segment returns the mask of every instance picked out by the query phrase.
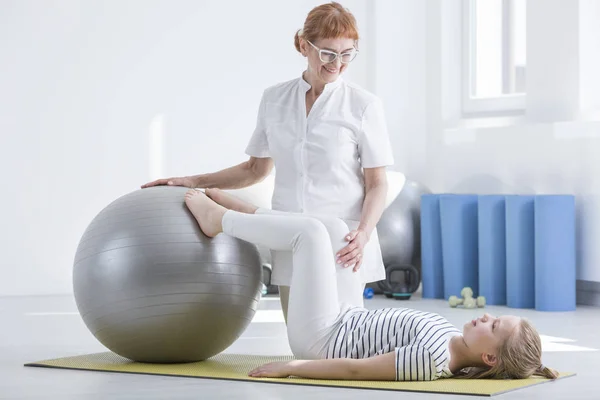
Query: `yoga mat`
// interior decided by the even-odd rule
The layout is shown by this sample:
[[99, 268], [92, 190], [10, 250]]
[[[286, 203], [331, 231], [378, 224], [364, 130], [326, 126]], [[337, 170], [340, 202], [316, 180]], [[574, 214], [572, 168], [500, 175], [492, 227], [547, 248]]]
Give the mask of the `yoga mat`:
[[477, 220], [478, 206], [478, 195], [441, 195], [440, 200], [441, 233], [442, 241], [444, 288], [444, 297], [448, 298], [452, 295], [459, 296], [463, 287], [471, 287], [475, 296], [479, 295], [478, 280], [478, 224]]
[[486, 304], [493, 305], [506, 305], [506, 245], [505, 222], [505, 197], [501, 195], [481, 195], [478, 201], [478, 259], [479, 295], [486, 297]]
[[[534, 378], [518, 380], [456, 379], [443, 379], [427, 382], [353, 381], [325, 380], [280, 378], [250, 378], [246, 374], [254, 368], [262, 364], [275, 361], [288, 361], [293, 358], [289, 356], [270, 357], [264, 356], [229, 354], [221, 354], [202, 362], [182, 364], [152, 364], [136, 363], [110, 352], [47, 360], [27, 364], [25, 366], [127, 373], [229, 380], [284, 384], [319, 386], [358, 389], [367, 389], [399, 391], [491, 396], [550, 381], [543, 378]], [[576, 375], [573, 373], [562, 373], [560, 378]]]
[[506, 205], [506, 283], [507, 305], [513, 308], [535, 308], [535, 287], [534, 278], [535, 262], [534, 202], [535, 196], [510, 195], [505, 197]]
[[535, 285], [535, 308], [539, 311], [573, 311], [576, 307], [576, 259], [575, 236], [575, 201], [574, 196], [566, 195], [538, 195], [535, 199]]
[[422, 298], [436, 298], [440, 299], [444, 298], [442, 248], [439, 200], [440, 196], [436, 194], [421, 195], [421, 254]]

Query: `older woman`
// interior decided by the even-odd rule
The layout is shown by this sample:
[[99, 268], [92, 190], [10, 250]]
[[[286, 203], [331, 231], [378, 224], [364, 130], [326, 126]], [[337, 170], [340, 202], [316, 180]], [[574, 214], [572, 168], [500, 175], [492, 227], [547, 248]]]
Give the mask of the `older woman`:
[[[394, 164], [382, 105], [377, 97], [354, 84], [344, 81], [341, 76], [358, 54], [357, 44], [359, 38], [355, 17], [339, 4], [333, 2], [318, 6], [309, 13], [302, 29], [294, 37], [296, 50], [307, 58], [307, 68], [298, 78], [272, 86], [264, 91], [260, 105], [256, 128], [246, 149], [249, 160], [241, 164], [218, 172], [187, 177], [156, 180], [143, 186], [168, 185], [207, 188], [235, 189], [252, 185], [264, 179], [275, 165], [275, 185], [272, 200], [273, 210], [311, 215], [326, 215], [341, 218], [350, 230], [344, 237], [348, 244], [337, 252], [337, 263], [358, 273], [360, 288], [339, 288], [340, 301], [349, 302], [356, 306], [362, 306], [362, 290], [366, 283], [385, 279], [385, 273], [376, 228], [384, 208], [387, 186], [385, 167]], [[272, 250], [273, 271], [271, 283], [279, 286], [282, 306], [286, 316], [292, 272], [292, 252]]]

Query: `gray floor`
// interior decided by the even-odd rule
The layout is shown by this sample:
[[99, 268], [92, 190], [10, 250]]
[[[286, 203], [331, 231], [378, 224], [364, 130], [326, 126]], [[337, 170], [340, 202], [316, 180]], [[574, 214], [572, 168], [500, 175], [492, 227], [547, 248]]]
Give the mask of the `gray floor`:
[[[179, 378], [22, 367], [25, 362], [96, 352], [106, 351], [87, 330], [76, 312], [74, 301], [68, 296], [54, 297], [28, 297], [0, 298], [0, 399], [221, 399], [303, 399], [307, 398], [340, 399], [363, 399], [367, 396], [375, 396], [379, 399], [474, 399], [468, 396], [358, 390], [209, 380], [188, 378]], [[580, 306], [575, 313], [542, 313], [531, 310], [513, 310], [502, 307], [487, 307], [485, 311], [496, 314], [517, 314], [531, 319], [542, 334], [555, 338], [544, 338], [544, 364], [561, 370], [578, 372], [576, 377], [524, 389], [499, 396], [508, 399], [600, 399], [600, 375], [598, 371], [600, 342], [600, 309]], [[227, 352], [273, 355], [289, 354], [284, 323], [280, 322], [279, 303], [276, 298], [267, 298], [261, 301], [259, 314], [241, 338], [229, 348]], [[379, 297], [366, 301], [369, 308], [404, 306], [441, 313], [458, 326], [481, 314], [481, 310], [449, 309], [444, 301], [419, 299], [418, 295], [408, 302], [399, 302]]]

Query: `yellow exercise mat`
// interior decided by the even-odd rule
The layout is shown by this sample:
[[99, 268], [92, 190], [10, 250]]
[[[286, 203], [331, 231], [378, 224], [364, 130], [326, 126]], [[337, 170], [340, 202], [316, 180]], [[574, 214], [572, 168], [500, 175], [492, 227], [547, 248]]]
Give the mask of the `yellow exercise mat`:
[[[490, 396], [550, 381], [542, 378], [536, 378], [520, 380], [445, 379], [429, 382], [352, 381], [279, 378], [251, 378], [246, 375], [249, 371], [262, 364], [275, 361], [285, 361], [292, 360], [292, 356], [263, 356], [232, 354], [221, 354], [202, 362], [179, 364], [149, 364], [133, 362], [110, 352], [55, 359], [25, 364], [25, 366], [44, 367], [85, 370], [186, 377], [232, 380], [318, 386], [420, 392], [477, 395]], [[561, 378], [574, 375], [573, 373], [561, 374]]]

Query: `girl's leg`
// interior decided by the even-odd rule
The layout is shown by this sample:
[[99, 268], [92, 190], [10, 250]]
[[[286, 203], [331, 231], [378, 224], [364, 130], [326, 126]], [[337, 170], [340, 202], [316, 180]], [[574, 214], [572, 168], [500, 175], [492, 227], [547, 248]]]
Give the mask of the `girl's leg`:
[[[283, 252], [291, 252], [293, 265], [298, 267], [292, 270], [292, 289], [289, 297], [288, 338], [291, 347], [297, 357], [306, 358], [323, 358], [327, 346], [336, 329], [337, 318], [340, 314], [340, 304], [362, 305], [362, 284], [350, 268], [344, 269], [334, 263], [334, 254], [346, 244], [343, 238], [349, 231], [348, 225], [340, 219], [323, 216], [316, 220], [305, 215], [268, 211], [271, 215], [253, 215], [235, 214], [238, 220], [247, 220], [239, 225], [245, 228], [237, 232], [239, 238]], [[220, 191], [214, 191], [211, 196], [217, 202], [246, 213], [258, 212], [256, 207], [237, 199], [232, 200], [224, 196], [217, 200]], [[186, 194], [186, 202], [203, 227], [199, 217], [203, 212], [203, 207], [194, 206]], [[270, 217], [269, 223], [259, 227], [246, 217]], [[195, 202], [205, 201], [204, 208], [220, 207], [203, 196]], [[222, 206], [219, 221], [225, 227], [227, 218], [223, 216], [224, 210]], [[304, 225], [293, 227], [291, 220], [304, 221]], [[330, 258], [327, 262], [318, 256], [328, 253]], [[319, 251], [311, 252], [310, 247], [319, 245]], [[337, 294], [342, 291], [348, 295], [348, 300]], [[291, 228], [287, 235], [281, 235], [284, 228]], [[225, 232], [236, 236], [234, 230]], [[198, 192], [190, 191], [191, 197]], [[301, 250], [309, 255], [304, 257]], [[266, 234], [263, 238], [259, 233]]]
[[[359, 274], [352, 271], [352, 267], [346, 268], [336, 263], [336, 282], [338, 297], [338, 301], [340, 305], [347, 305], [355, 307], [364, 307], [363, 293], [364, 291], [364, 285], [359, 278]], [[346, 223], [339, 218], [321, 215], [311, 215], [292, 213], [267, 209], [259, 208], [255, 212], [255, 214], [286, 216], [299, 216], [317, 219], [326, 227], [330, 237], [332, 253], [334, 259], [337, 252], [348, 244], [343, 238], [351, 231]], [[288, 298], [290, 291], [290, 287], [280, 286], [280, 298], [285, 317], [287, 322], [287, 311], [286, 307], [289, 303]]]
[[[353, 273], [351, 268], [343, 268], [336, 264], [337, 276], [338, 298], [340, 304], [346, 304], [357, 307], [364, 307], [363, 297], [364, 285], [359, 278], [361, 273]], [[218, 189], [205, 189], [206, 195], [225, 208], [244, 213], [253, 214], [289, 215], [305, 217], [309, 215], [260, 208], [239, 198], [234, 195]], [[281, 305], [285, 320], [287, 321], [290, 288], [289, 288], [293, 264], [291, 252], [271, 251], [274, 275], [284, 278], [285, 285], [279, 285], [279, 292]], [[311, 218], [316, 218], [324, 224], [330, 234], [332, 250], [334, 254], [348, 244], [343, 239], [350, 230], [346, 223], [338, 218], [324, 215], [310, 215]]]
[[[249, 203], [234, 195], [225, 191], [218, 189], [205, 189], [205, 194], [217, 203], [228, 209], [249, 214], [254, 214], [259, 208], [253, 204]], [[288, 272], [291, 278], [292, 266], [292, 251], [279, 251], [271, 250], [271, 260], [275, 274], [280, 274], [283, 272]], [[290, 285], [289, 279], [285, 286], [279, 284], [279, 296], [284, 319], [287, 325], [287, 317]]]
[[315, 219], [299, 216], [244, 214], [229, 210], [222, 218], [223, 232], [230, 235], [249, 242], [282, 251], [293, 251], [293, 269], [288, 311], [288, 341], [295, 356], [301, 358], [318, 358], [322, 349], [329, 340], [329, 335], [340, 314], [340, 306], [338, 302], [336, 271], [329, 235], [323, 223]]

